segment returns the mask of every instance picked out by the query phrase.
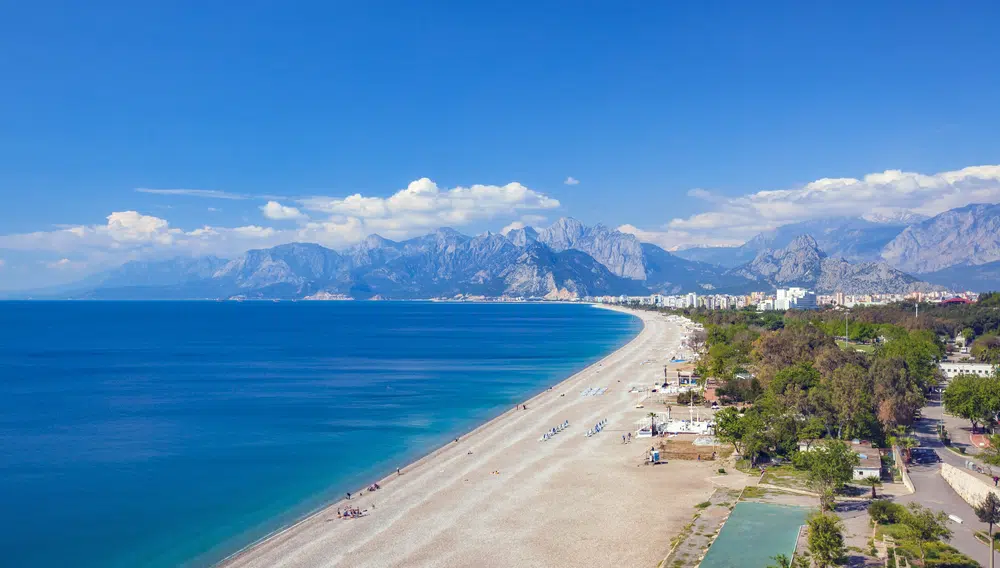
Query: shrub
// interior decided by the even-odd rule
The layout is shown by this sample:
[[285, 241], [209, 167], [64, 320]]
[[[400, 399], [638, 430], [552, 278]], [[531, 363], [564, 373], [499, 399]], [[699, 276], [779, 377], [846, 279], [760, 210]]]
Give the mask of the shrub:
[[726, 468], [719, 468], [718, 471], [719, 474], [725, 474], [727, 473], [725, 469]]
[[682, 405], [693, 404], [701, 404], [705, 400], [698, 392], [688, 391], [679, 393], [677, 397], [677, 403]]
[[883, 525], [899, 523], [905, 513], [905, 508], [901, 505], [884, 500], [875, 500], [868, 506], [868, 512], [873, 521]]

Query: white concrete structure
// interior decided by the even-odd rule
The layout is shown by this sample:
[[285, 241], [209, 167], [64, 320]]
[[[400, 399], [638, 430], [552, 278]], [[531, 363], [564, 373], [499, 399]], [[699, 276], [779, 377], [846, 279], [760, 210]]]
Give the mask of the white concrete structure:
[[949, 380], [959, 375], [968, 374], [984, 377], [994, 375], [996, 371], [996, 366], [988, 363], [970, 362], [955, 362], [945, 361], [938, 364], [939, 368], [945, 376]]

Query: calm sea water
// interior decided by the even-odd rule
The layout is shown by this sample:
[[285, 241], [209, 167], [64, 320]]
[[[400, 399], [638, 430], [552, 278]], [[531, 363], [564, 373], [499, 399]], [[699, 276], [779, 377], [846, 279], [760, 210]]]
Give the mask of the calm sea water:
[[581, 305], [529, 305], [327, 302], [273, 303], [260, 302], [0, 302], [0, 511], [5, 520], [0, 540], [5, 559], [15, 566], [164, 566], [209, 564], [335, 498], [368, 483], [495, 416], [623, 345], [642, 328], [637, 318]]

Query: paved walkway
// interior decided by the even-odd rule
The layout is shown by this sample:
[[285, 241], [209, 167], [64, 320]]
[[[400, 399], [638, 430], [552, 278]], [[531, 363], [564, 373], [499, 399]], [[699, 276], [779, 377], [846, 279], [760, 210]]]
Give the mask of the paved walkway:
[[[984, 566], [988, 566], [989, 556], [989, 547], [975, 539], [973, 531], [984, 530], [986, 526], [979, 522], [973, 510], [951, 487], [940, 474], [940, 464], [913, 464], [909, 466], [909, 474], [916, 490], [914, 494], [900, 497], [895, 500], [900, 503], [916, 502], [927, 507], [960, 517], [963, 523], [950, 523], [950, 527], [954, 534], [949, 543]], [[941, 417], [940, 405], [933, 403], [923, 409], [924, 418], [918, 421], [914, 430], [914, 435], [920, 442], [920, 447], [933, 449], [944, 462], [965, 469], [965, 459], [946, 449], [937, 437], [935, 425]]]
[[[978, 464], [987, 472], [995, 470], [1000, 474], [1000, 468], [993, 467], [980, 461], [976, 455], [980, 450], [971, 445], [969, 438], [969, 424], [956, 417], [945, 414], [939, 400], [929, 400], [927, 405], [922, 410], [923, 420], [919, 421], [925, 435], [931, 438], [929, 442], [921, 438], [921, 447], [933, 447], [944, 462], [963, 469], [972, 473], [976, 473], [965, 466], [969, 460]], [[966, 449], [966, 454], [960, 455], [946, 448], [939, 440], [934, 426], [942, 421], [952, 437], [952, 448], [962, 448]], [[985, 479], [990, 480], [990, 476], [984, 474]]]

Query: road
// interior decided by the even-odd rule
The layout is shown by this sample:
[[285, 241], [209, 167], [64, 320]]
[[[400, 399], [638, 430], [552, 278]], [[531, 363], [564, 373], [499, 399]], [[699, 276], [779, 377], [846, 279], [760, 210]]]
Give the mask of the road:
[[[899, 503], [916, 502], [927, 507], [954, 515], [964, 520], [961, 524], [951, 522], [950, 527], [954, 533], [950, 544], [984, 566], [988, 566], [989, 558], [989, 547], [975, 539], [973, 532], [986, 529], [985, 525], [979, 522], [973, 510], [948, 484], [940, 474], [940, 463], [910, 465], [909, 471], [916, 493], [898, 498]], [[957, 455], [945, 448], [937, 437], [935, 425], [942, 416], [940, 404], [936, 401], [931, 401], [923, 410], [924, 418], [918, 421], [914, 430], [914, 435], [920, 442], [920, 447], [933, 449], [942, 461], [964, 469], [966, 459]]]

